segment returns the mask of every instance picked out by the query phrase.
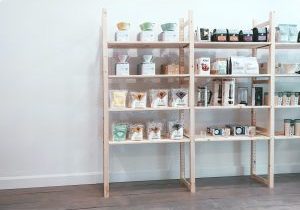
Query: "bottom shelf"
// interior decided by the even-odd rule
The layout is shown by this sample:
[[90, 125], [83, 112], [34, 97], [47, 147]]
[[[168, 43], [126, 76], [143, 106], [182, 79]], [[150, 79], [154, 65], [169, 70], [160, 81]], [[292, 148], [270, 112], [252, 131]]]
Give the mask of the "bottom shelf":
[[186, 138], [179, 140], [175, 140], [169, 139], [163, 138], [165, 139], [155, 140], [146, 140], [148, 139], [137, 141], [130, 140], [122, 141], [109, 141], [109, 144], [112, 145], [118, 145], [135, 144], [152, 144], [169, 143], [176, 143], [189, 142], [191, 141], [187, 138]]
[[196, 137], [195, 141], [198, 142], [215, 141], [222, 141], [226, 142], [227, 141], [245, 141], [262, 140], [270, 140], [270, 137], [262, 135], [257, 135], [253, 137], [247, 136], [227, 136], [229, 137], [221, 136], [211, 136], [199, 137], [201, 136]]
[[277, 135], [277, 137], [276, 135], [274, 139], [281, 140], [297, 139], [300, 139], [300, 136], [291, 136]]

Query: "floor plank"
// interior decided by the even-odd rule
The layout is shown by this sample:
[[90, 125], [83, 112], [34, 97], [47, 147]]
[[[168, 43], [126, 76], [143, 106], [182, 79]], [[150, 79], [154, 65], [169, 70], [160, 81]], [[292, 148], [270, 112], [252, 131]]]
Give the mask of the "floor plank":
[[102, 184], [57, 187], [37, 188], [27, 189], [5, 190], [0, 191], [0, 210], [103, 210], [142, 210], [146, 209], [157, 210], [239, 210], [296, 210], [300, 209], [300, 174], [289, 174], [287, 175], [277, 175], [275, 178], [276, 183], [275, 188], [271, 190], [262, 185], [255, 182], [247, 176], [197, 179], [197, 192], [193, 194], [189, 193], [184, 187], [180, 186], [178, 180], [118, 183], [111, 184], [111, 197], [108, 199], [103, 199]]

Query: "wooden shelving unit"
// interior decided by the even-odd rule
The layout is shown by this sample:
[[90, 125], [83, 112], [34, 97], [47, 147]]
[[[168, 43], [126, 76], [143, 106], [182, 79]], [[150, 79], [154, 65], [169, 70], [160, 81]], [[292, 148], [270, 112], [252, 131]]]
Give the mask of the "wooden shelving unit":
[[[268, 42], [253, 42], [247, 43], [239, 42], [233, 43], [227, 42], [219, 43], [213, 42], [195, 43], [195, 48], [200, 49], [224, 49], [243, 50], [247, 49], [252, 51], [252, 56], [257, 57], [257, 50], [262, 49], [266, 49], [269, 51], [268, 62], [268, 74], [242, 75], [210, 75], [206, 76], [198, 75], [194, 76], [198, 79], [217, 78], [248, 78], [251, 82], [251, 86], [262, 83], [268, 85], [269, 91], [269, 99], [270, 105], [266, 106], [226, 106], [228, 107], [220, 106], [195, 107], [196, 110], [222, 110], [226, 111], [231, 109], [236, 110], [251, 110], [251, 124], [256, 127], [256, 110], [263, 110], [267, 111], [269, 115], [268, 126], [267, 128], [263, 128], [265, 135], [259, 134], [253, 137], [243, 136], [234, 136], [224, 137], [210, 136], [200, 137], [196, 133], [195, 142], [214, 142], [251, 141], [251, 155], [250, 159], [251, 169], [250, 174], [253, 179], [266, 185], [270, 188], [273, 188], [274, 184], [274, 105], [274, 98], [275, 52], [275, 39], [274, 14], [275, 13], [271, 12], [268, 20], [262, 23], [257, 23], [253, 20], [253, 27], [269, 27], [270, 41]], [[268, 144], [268, 171], [267, 178], [260, 176], [256, 173], [256, 140], [265, 140]], [[259, 78], [265, 78], [268, 80], [255, 80]]]
[[[276, 51], [282, 50], [291, 51], [300, 50], [300, 43], [275, 43], [276, 49]], [[276, 79], [276, 83], [281, 81], [279, 80], [281, 79], [285, 79], [285, 81], [287, 81], [291, 79], [295, 79], [298, 81], [300, 81], [300, 74], [275, 74]], [[292, 110], [296, 112], [293, 114], [300, 114], [299, 110], [300, 106], [300, 105], [295, 105], [297, 106], [274, 106], [276, 111], [278, 111], [275, 113], [281, 112], [281, 113], [288, 110]], [[293, 140], [299, 140], [300, 138], [300, 136], [290, 136], [280, 135], [276, 135], [275, 138], [275, 140], [288, 140], [286, 141]]]
[[[281, 77], [290, 77], [290, 75], [275, 75], [275, 48], [280, 49], [299, 49], [300, 44], [275, 44], [274, 12], [271, 12], [267, 21], [260, 23], [253, 21], [253, 27], [269, 27], [269, 42], [231, 43], [227, 42], [222, 43], [210, 42], [194, 42], [194, 30], [193, 15], [191, 11], [188, 12], [188, 17], [185, 21], [182, 17], [179, 21], [179, 42], [142, 42], [138, 41], [126, 42], [117, 42], [108, 40], [107, 19], [107, 12], [103, 8], [102, 17], [102, 65], [101, 69], [102, 73], [103, 95], [103, 169], [104, 197], [109, 197], [109, 160], [110, 146], [178, 143], [180, 146], [180, 164], [179, 177], [180, 181], [191, 192], [195, 192], [195, 169], [196, 165], [195, 160], [195, 144], [203, 142], [218, 142], [251, 141], [250, 174], [253, 179], [266, 185], [270, 188], [274, 188], [274, 139], [281, 139], [283, 136], [275, 136], [275, 109], [288, 109], [297, 107], [274, 107], [275, 83], [275, 79]], [[188, 85], [189, 93], [189, 107], [173, 108], [175, 107], [137, 109], [127, 108], [113, 109], [109, 107], [109, 97], [110, 83], [115, 81], [125, 83], [132, 79], [138, 82], [145, 81], [150, 82], [154, 79], [162, 82], [166, 79], [175, 79], [179, 80], [179, 85]], [[110, 116], [112, 113], [145, 112], [159, 112], [162, 111], [168, 111], [176, 114], [180, 120], [184, 117], [184, 113], [188, 111], [188, 132], [183, 140], [174, 140], [166, 139], [151, 141], [147, 140], [137, 141], [133, 141], [115, 142], [111, 140], [110, 129], [111, 125]], [[269, 94], [269, 105], [261, 106], [215, 106], [201, 107], [195, 106], [195, 86], [200, 79], [213, 79], [215, 78], [247, 78], [252, 85], [262, 83], [268, 86]], [[111, 74], [109, 68], [109, 50], [118, 49], [149, 49], [179, 49], [179, 62], [180, 66], [184, 66], [184, 61], [188, 63], [188, 72], [175, 75], [159, 75], [149, 76], [139, 75], [119, 76]], [[257, 51], [260, 49], [268, 50], [268, 74], [242, 75], [211, 75], [207, 76], [195, 75], [194, 70], [194, 63], [195, 49], [204, 50], [224, 49], [241, 50], [250, 50], [253, 56], [257, 57]], [[208, 110], [212, 111], [219, 110], [232, 110], [251, 110], [251, 124], [256, 127], [256, 112], [259, 110], [268, 113], [268, 124], [266, 128], [259, 128], [260, 133], [253, 137], [243, 136], [218, 137], [208, 136], [199, 136], [195, 131], [195, 116], [200, 115], [202, 110]], [[267, 178], [258, 175], [256, 171], [256, 141], [266, 141], [268, 145], [268, 166]], [[188, 144], [189, 150], [189, 178], [185, 173], [185, 148]], [[188, 59], [185, 58], [184, 53], [185, 48], [188, 53]], [[184, 34], [188, 34], [185, 41]]]
[[[127, 42], [123, 42], [109, 41], [107, 35], [107, 11], [103, 8], [102, 17], [103, 57], [102, 61], [103, 83], [103, 92], [104, 102], [103, 106], [104, 110], [103, 143], [103, 171], [104, 197], [109, 197], [109, 158], [110, 146], [125, 145], [161, 144], [180, 144], [180, 165], [179, 176], [180, 182], [192, 192], [195, 192], [195, 171], [194, 167], [195, 145], [193, 138], [194, 116], [193, 108], [194, 104], [193, 98], [194, 94], [194, 46], [193, 35], [194, 37], [192, 12], [188, 11], [188, 17], [186, 21], [182, 18], [179, 21], [179, 42], [164, 42], [160, 41], [150, 42], [133, 41]], [[183, 85], [186, 79], [188, 80], [189, 98], [189, 107], [175, 107], [153, 108], [148, 107], [143, 109], [121, 108], [109, 108], [109, 97], [108, 93], [110, 88], [109, 82], [117, 80], [119, 82], [126, 83], [127, 80], [131, 80], [135, 78], [137, 82], [146, 80], [151, 82], [152, 79], [160, 79], [164, 82], [164, 79], [177, 79], [179, 86]], [[186, 137], [180, 140], [174, 140], [166, 138], [159, 140], [146, 140], [136, 141], [128, 140], [120, 142], [113, 141], [109, 132], [111, 124], [110, 119], [110, 114], [114, 112], [120, 113], [123, 112], [153, 112], [168, 111], [176, 113], [179, 119], [183, 119], [185, 110], [189, 110], [189, 130]], [[143, 75], [139, 75], [119, 76], [110, 74], [109, 64], [109, 50], [113, 50], [116, 49], [179, 49], [179, 65], [184, 68], [184, 49], [188, 49], [188, 73], [181, 72], [180, 74], [172, 75], [155, 75], [151, 76]], [[190, 168], [190, 176], [186, 178], [185, 169], [185, 149], [186, 145], [189, 145], [190, 153], [189, 170]], [[185, 31], [188, 35], [187, 41], [184, 40]]]

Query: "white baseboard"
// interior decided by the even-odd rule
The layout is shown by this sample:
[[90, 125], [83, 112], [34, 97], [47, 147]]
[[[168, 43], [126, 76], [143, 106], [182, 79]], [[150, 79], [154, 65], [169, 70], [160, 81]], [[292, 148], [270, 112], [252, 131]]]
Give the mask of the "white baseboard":
[[[87, 172], [85, 173], [54, 174], [48, 175], [24, 176], [0, 177], [0, 189], [8, 189], [27, 188], [40, 187], [59, 186], [70, 185], [91, 184], [102, 183], [102, 172]], [[141, 181], [150, 180], [177, 179], [179, 176], [179, 170], [151, 170], [149, 171], [141, 171], [119, 172], [113, 172], [110, 174], [111, 182]], [[211, 177], [235, 176], [244, 175], [249, 175], [249, 167], [237, 166], [228, 166], [215, 168], [209, 167], [198, 168], [196, 174], [196, 178]], [[300, 173], [300, 164], [291, 164], [287, 165], [279, 165], [275, 166], [275, 174], [288, 173]], [[264, 173], [266, 170], [266, 166], [257, 166], [257, 173]], [[187, 170], [186, 174], [189, 174]]]

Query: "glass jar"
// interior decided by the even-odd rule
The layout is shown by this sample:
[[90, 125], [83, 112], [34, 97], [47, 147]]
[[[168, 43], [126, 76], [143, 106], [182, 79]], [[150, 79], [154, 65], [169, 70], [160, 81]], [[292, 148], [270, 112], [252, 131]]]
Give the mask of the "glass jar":
[[284, 135], [286, 136], [290, 136], [291, 130], [291, 126], [292, 120], [290, 119], [284, 119]]
[[266, 92], [264, 94], [264, 105], [269, 105], [270, 104], [269, 101], [269, 94], [270, 93]]
[[283, 95], [283, 106], [290, 106], [291, 100], [291, 92], [284, 92]]
[[290, 136], [296, 135], [295, 134], [295, 121], [293, 120], [291, 121], [290, 132]]
[[282, 106], [282, 101], [283, 93], [281, 92], [276, 92], [275, 95], [275, 106]]
[[248, 88], [243, 87], [239, 87], [238, 90], [238, 102], [239, 104], [248, 105]]
[[297, 106], [299, 102], [299, 92], [293, 92], [291, 95], [291, 106]]
[[295, 130], [294, 134], [297, 136], [300, 136], [300, 119], [295, 119], [294, 122], [295, 126]]

